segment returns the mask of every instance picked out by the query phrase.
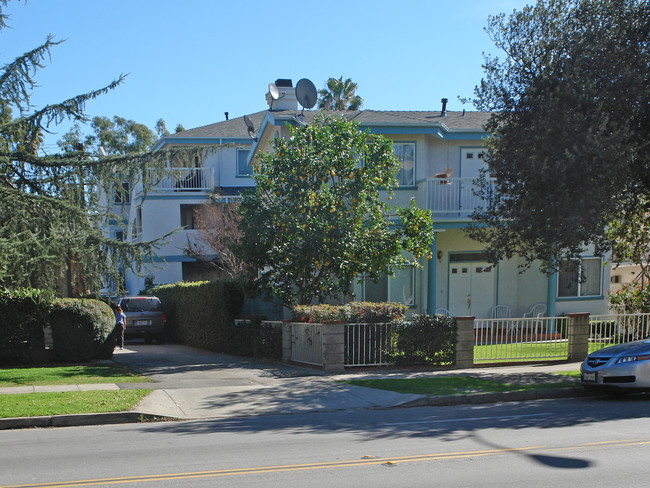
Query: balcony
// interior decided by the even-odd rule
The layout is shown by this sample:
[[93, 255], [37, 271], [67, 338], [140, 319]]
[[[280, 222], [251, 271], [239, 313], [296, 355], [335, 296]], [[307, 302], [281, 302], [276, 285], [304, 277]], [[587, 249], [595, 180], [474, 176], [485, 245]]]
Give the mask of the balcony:
[[[477, 209], [486, 207], [487, 202], [484, 198], [480, 197], [475, 194], [477, 187], [474, 183], [474, 178], [429, 178], [424, 180], [426, 191], [426, 208], [430, 210], [434, 217], [443, 219], [462, 218], [469, 218], [472, 213]], [[491, 184], [487, 195], [491, 194], [494, 182], [494, 180], [489, 180]]]
[[157, 192], [181, 192], [183, 191], [204, 192], [212, 190], [214, 186], [214, 172], [213, 168], [169, 168], [163, 171], [149, 169], [149, 177], [152, 183], [152, 191]]

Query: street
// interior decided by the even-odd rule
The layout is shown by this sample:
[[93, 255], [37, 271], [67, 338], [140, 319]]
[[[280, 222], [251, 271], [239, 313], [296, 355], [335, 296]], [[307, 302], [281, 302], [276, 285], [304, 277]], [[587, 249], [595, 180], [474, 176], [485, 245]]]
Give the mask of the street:
[[650, 398], [644, 395], [619, 398], [586, 398], [470, 406], [349, 411], [287, 415], [274, 415], [234, 419], [8, 431], [0, 431], [0, 486], [63, 487], [75, 486], [188, 487], [239, 486], [311, 486], [315, 487], [354, 486], [530, 486], [647, 486], [650, 470], [647, 460], [650, 448]]

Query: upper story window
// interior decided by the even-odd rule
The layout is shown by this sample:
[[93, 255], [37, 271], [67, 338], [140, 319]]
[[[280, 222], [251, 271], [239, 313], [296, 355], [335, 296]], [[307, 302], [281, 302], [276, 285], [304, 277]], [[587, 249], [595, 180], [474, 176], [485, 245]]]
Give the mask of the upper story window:
[[200, 209], [201, 211], [201, 205], [197, 204], [180, 204], [180, 225], [186, 229], [186, 230], [197, 229], [199, 224], [198, 220], [199, 214]]
[[237, 149], [237, 176], [249, 176], [253, 174], [253, 171], [251, 167], [247, 162], [250, 151], [251, 150]]
[[562, 263], [558, 272], [558, 288], [557, 293], [559, 298], [581, 297], [598, 296], [602, 295], [602, 285], [601, 281], [602, 273], [602, 259], [599, 257], [584, 258], [579, 261], [567, 261]]
[[397, 180], [400, 186], [415, 186], [415, 143], [404, 143], [396, 142], [393, 143], [395, 155], [396, 155], [401, 164], [397, 174]]
[[114, 203], [119, 204], [130, 204], [130, 182], [122, 182], [120, 186], [115, 190], [114, 195]]

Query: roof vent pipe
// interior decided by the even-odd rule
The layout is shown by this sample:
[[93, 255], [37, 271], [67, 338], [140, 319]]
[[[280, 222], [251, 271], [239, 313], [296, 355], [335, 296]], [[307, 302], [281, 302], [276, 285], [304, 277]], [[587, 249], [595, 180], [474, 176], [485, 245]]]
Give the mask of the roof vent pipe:
[[227, 121], [229, 120], [229, 112], [225, 111], [227, 112], [224, 112], [226, 122]]
[[441, 99], [442, 105], [441, 116], [446, 116], [446, 106], [448, 102], [448, 100], [447, 98], [443, 98]]

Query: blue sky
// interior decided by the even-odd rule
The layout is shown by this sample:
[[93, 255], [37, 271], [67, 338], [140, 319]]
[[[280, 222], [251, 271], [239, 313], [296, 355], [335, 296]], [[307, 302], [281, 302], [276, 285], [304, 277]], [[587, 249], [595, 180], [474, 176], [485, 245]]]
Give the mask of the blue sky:
[[[463, 110], [457, 96], [470, 96], [482, 75], [482, 52], [495, 53], [495, 48], [484, 30], [488, 16], [519, 9], [531, 1], [517, 0], [405, 0], [397, 1], [371, 0], [274, 2], [253, 0], [174, 0], [30, 0], [26, 3], [11, 1], [6, 8], [11, 28], [0, 32], [0, 62], [6, 63], [43, 42], [48, 33], [67, 41], [53, 49], [51, 63], [37, 74], [38, 87], [31, 102], [38, 107], [104, 86], [123, 73], [129, 73], [125, 83], [115, 91], [87, 105], [87, 114], [128, 117], [151, 127], [162, 117], [170, 130], [180, 123], [187, 129], [224, 120], [225, 110], [233, 117], [266, 109], [264, 97], [270, 82], [280, 78], [308, 78], [320, 89], [329, 77], [352, 78], [359, 86], [357, 93], [365, 99], [364, 108], [380, 110], [439, 110], [441, 97], [449, 98], [448, 110]], [[46, 152], [56, 151], [55, 141], [68, 129], [63, 126], [47, 139]]]

